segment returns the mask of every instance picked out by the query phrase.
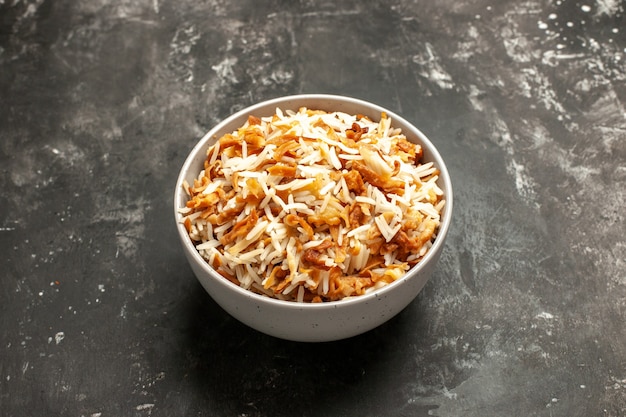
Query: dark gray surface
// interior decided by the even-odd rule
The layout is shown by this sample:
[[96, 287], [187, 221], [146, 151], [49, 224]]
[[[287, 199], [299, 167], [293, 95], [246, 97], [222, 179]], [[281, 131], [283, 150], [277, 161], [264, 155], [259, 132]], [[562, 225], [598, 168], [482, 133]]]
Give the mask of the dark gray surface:
[[[624, 4], [618, 0], [576, 1], [300, 1], [0, 0], [0, 278], [0, 415], [5, 416], [442, 416], [625, 416], [626, 403], [626, 245], [624, 237], [626, 166], [626, 24]], [[290, 343], [259, 334], [230, 318], [205, 294], [185, 262], [176, 238], [172, 210], [173, 185], [187, 152], [208, 128], [230, 113], [258, 101], [289, 93], [339, 93], [369, 100], [400, 113], [431, 137], [448, 163], [455, 189], [455, 221], [438, 269], [417, 300], [392, 321], [360, 337], [321, 345]]]

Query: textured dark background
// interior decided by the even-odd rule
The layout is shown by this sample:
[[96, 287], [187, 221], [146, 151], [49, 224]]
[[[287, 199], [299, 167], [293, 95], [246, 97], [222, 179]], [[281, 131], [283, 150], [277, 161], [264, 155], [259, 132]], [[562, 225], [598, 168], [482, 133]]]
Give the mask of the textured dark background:
[[[626, 416], [626, 227], [626, 6], [621, 0], [392, 1], [63, 0], [0, 0], [0, 416], [441, 416]], [[455, 190], [455, 220], [438, 269], [417, 300], [390, 322], [364, 335], [335, 343], [301, 344], [274, 339], [249, 329], [228, 316], [205, 294], [185, 262], [175, 232], [172, 203], [174, 183], [186, 154], [207, 129], [234, 111], [264, 99], [295, 93], [336, 93], [370, 100], [402, 115], [431, 137], [448, 163]]]

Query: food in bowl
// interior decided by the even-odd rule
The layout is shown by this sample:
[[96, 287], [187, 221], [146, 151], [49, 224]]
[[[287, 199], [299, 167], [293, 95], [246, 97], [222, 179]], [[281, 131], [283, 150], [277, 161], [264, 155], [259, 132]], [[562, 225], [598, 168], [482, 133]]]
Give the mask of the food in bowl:
[[300, 107], [297, 111], [276, 109], [273, 115], [249, 115], [247, 121], [235, 131], [223, 135], [207, 149], [204, 167], [191, 184], [184, 180], [182, 186], [189, 197], [184, 208], [179, 209], [180, 219], [200, 255], [220, 275], [245, 289], [277, 299], [311, 303], [336, 301], [369, 293], [398, 280], [424, 257], [436, 239], [446, 198], [438, 184], [439, 170], [432, 162], [422, 163], [422, 146], [408, 140], [400, 129], [394, 128], [391, 118], [383, 111], [378, 122], [362, 115]]

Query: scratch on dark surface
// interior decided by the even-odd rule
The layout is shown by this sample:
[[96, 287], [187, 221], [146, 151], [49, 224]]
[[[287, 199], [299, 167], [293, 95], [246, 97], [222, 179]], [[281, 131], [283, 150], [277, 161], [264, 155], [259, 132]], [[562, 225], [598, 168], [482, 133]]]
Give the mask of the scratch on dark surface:
[[474, 264], [473, 257], [472, 253], [465, 249], [459, 256], [460, 264], [460, 275], [463, 282], [466, 286], [472, 295], [477, 295], [477, 290], [475, 280]]

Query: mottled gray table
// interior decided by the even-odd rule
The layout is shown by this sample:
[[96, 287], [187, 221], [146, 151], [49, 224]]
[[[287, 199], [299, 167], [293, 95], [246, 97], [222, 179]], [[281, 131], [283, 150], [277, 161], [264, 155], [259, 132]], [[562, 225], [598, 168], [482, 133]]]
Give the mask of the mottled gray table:
[[[626, 5], [619, 0], [495, 1], [321, 1], [3, 0], [0, 5], [0, 416], [15, 416], [622, 416], [626, 415], [626, 206]], [[390, 322], [364, 335], [335, 343], [301, 344], [274, 339], [247, 328], [224, 313], [200, 287], [186, 263], [176, 237], [172, 205], [174, 181], [185, 156], [202, 134], [225, 116], [247, 105], [279, 95], [311, 92], [341, 94], [371, 100], [404, 116], [432, 138], [449, 165], [455, 189], [455, 221], [439, 266], [419, 298]]]

